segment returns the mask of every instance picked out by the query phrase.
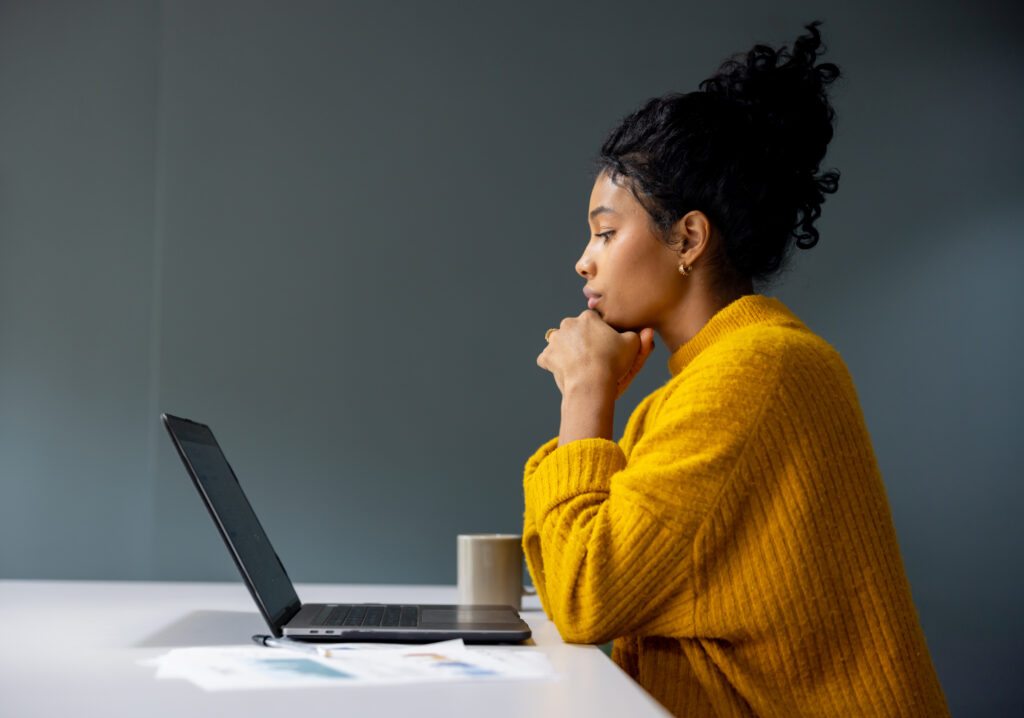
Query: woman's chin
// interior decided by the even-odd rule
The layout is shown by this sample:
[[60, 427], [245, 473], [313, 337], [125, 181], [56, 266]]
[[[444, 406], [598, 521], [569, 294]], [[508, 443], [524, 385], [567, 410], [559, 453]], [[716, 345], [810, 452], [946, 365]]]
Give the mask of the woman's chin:
[[628, 322], [624, 322], [613, 316], [601, 315], [602, 319], [611, 327], [617, 331], [621, 332], [633, 330], [631, 326]]
[[596, 307], [592, 309], [604, 322], [617, 331], [621, 332], [630, 331], [634, 331], [639, 332], [640, 329], [647, 325], [640, 322], [634, 317], [624, 317], [613, 312], [609, 312]]
[[645, 326], [650, 326], [649, 324], [645, 324], [629, 318], [624, 318], [606, 315], [601, 314], [601, 317], [609, 326], [619, 332], [624, 332], [631, 331], [639, 333]]

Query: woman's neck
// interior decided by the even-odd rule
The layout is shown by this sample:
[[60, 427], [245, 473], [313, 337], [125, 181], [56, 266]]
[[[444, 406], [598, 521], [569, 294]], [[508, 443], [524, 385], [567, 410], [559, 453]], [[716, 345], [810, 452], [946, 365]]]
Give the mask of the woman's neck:
[[752, 282], [748, 279], [742, 279], [727, 285], [720, 282], [708, 282], [706, 276], [696, 274], [688, 279], [692, 282], [686, 296], [663, 326], [658, 328], [658, 333], [670, 354], [674, 354], [678, 349], [695, 336], [711, 319], [719, 311], [741, 297], [753, 293]]

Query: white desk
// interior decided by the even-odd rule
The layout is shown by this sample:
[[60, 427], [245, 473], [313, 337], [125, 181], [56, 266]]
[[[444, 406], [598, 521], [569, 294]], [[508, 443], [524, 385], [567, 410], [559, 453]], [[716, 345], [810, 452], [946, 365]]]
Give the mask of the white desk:
[[[153, 668], [137, 665], [140, 660], [165, 654], [171, 647], [205, 645], [250, 645], [249, 636], [267, 629], [242, 583], [199, 583], [24, 581], [0, 580], [0, 715], [4, 718], [77, 717], [244, 716], [369, 716], [376, 718], [407, 715], [419, 718], [465, 716], [568, 716], [663, 717], [669, 715], [596, 647], [565, 644], [535, 603], [524, 605], [523, 616], [533, 630], [533, 640], [564, 680], [368, 686], [253, 691], [205, 692], [184, 680], [155, 680]], [[304, 602], [455, 603], [454, 587], [420, 586], [300, 585], [296, 589]]]

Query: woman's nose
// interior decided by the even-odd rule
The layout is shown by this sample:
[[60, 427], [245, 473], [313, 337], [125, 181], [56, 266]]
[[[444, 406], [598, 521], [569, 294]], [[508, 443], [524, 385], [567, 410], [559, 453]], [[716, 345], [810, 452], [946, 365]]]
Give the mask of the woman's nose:
[[575, 265], [575, 269], [578, 274], [587, 279], [591, 278], [593, 270], [593, 266], [592, 262], [589, 258], [585, 250], [583, 254]]

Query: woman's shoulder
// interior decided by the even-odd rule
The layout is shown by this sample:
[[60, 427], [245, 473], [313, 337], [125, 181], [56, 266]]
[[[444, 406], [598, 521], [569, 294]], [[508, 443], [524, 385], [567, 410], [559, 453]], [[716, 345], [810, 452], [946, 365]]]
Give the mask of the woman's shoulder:
[[766, 386], [783, 382], [795, 372], [809, 371], [831, 373], [838, 371], [845, 373], [846, 369], [837, 350], [795, 317], [772, 323], [754, 324], [736, 329], [703, 350], [677, 378], [682, 385], [688, 379], [702, 377], [706, 380], [717, 377], [724, 382], [758, 383]]

